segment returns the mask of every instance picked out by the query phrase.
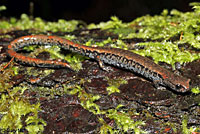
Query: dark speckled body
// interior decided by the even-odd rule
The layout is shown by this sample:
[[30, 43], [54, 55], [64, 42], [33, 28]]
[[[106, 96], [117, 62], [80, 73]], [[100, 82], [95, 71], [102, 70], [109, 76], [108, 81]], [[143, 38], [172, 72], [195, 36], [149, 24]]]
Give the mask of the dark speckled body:
[[56, 36], [36, 35], [31, 35], [29, 36], [24, 36], [14, 40], [8, 46], [8, 53], [11, 57], [15, 57], [15, 59], [24, 63], [30, 64], [34, 66], [45, 67], [66, 67], [70, 68], [69, 64], [62, 62], [58, 61], [46, 60], [42, 60], [40, 59], [27, 57], [17, 53], [17, 51], [25, 46], [36, 44], [45, 45], [57, 45], [63, 48], [64, 49], [69, 50], [73, 52], [76, 52], [85, 56], [95, 59], [99, 62], [100, 66], [106, 70], [108, 69], [104, 68], [103, 63], [104, 63], [122, 68], [129, 70], [133, 72], [141, 75], [153, 81], [156, 86], [161, 85], [169, 87], [174, 90], [178, 92], [185, 92], [189, 90], [189, 85], [190, 79], [188, 79], [182, 76], [179, 76], [168, 70], [156, 64], [151, 60], [147, 58], [131, 52], [130, 51], [113, 48], [94, 47], [84, 46]]

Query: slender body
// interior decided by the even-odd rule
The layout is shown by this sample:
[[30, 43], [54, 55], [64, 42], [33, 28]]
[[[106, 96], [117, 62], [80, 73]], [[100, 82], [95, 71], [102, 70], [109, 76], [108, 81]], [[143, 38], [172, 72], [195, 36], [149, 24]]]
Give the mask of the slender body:
[[36, 35], [31, 35], [29, 36], [24, 36], [14, 40], [8, 46], [8, 53], [10, 56], [23, 63], [29, 64], [33, 66], [44, 67], [66, 67], [70, 68], [69, 64], [62, 62], [58, 61], [46, 60], [42, 60], [40, 59], [27, 57], [21, 54], [17, 53], [17, 51], [26, 46], [35, 44], [46, 45], [57, 45], [62, 48], [74, 52], [76, 52], [85, 56], [89, 57], [98, 61], [101, 68], [108, 71], [108, 67], [104, 67], [104, 63], [122, 68], [129, 70], [133, 72], [141, 75], [153, 81], [155, 86], [162, 85], [170, 88], [178, 92], [185, 92], [189, 90], [189, 84], [190, 80], [182, 76], [179, 76], [168, 70], [156, 64], [151, 60], [147, 58], [131, 52], [130, 51], [113, 48], [96, 47], [84, 46], [56, 36]]

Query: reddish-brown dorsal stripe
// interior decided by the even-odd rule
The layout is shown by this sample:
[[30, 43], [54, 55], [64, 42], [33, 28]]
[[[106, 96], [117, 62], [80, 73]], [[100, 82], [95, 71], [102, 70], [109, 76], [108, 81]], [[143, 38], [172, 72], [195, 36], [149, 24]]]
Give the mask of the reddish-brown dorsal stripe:
[[99, 62], [99, 64], [104, 70], [108, 70], [108, 68], [104, 66], [104, 63], [127, 69], [135, 73], [137, 73], [151, 80], [156, 84], [154, 85], [163, 85], [169, 87], [174, 90], [178, 92], [184, 92], [188, 91], [190, 87], [189, 86], [190, 79], [188, 79], [182, 76], [179, 76], [156, 64], [151, 60], [147, 58], [131, 52], [126, 50], [123, 50], [115, 48], [93, 47], [81, 45], [82, 44], [77, 44], [73, 42], [56, 36], [36, 35], [32, 35], [28, 36], [24, 36], [14, 40], [8, 46], [8, 53], [11, 57], [15, 57], [16, 60], [35, 66], [44, 67], [66, 67], [70, 68], [70, 65], [66, 63], [58, 61], [46, 60], [42, 60], [40, 59], [27, 57], [21, 54], [17, 53], [17, 51], [25, 46], [32, 45], [32, 44], [49, 45], [57, 45], [64, 49], [79, 53], [85, 56], [95, 59]]

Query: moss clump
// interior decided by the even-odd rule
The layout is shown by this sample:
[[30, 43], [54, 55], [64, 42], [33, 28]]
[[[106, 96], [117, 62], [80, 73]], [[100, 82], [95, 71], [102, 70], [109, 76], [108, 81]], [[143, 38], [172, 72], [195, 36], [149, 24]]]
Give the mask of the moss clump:
[[12, 69], [12, 66], [9, 68], [0, 73], [0, 93], [1, 97], [0, 102], [0, 112], [1, 116], [0, 123], [0, 129], [1, 133], [8, 132], [22, 133], [25, 129], [28, 133], [42, 133], [46, 124], [43, 120], [38, 117], [38, 111], [40, 111], [40, 105], [39, 103], [35, 104], [30, 104], [23, 96], [24, 91], [28, 89], [27, 87], [22, 84], [21, 86], [14, 87], [14, 86], [10, 80], [15, 74], [16, 72], [17, 71]]
[[174, 67], [175, 63], [179, 62], [181, 64], [191, 62], [195, 60], [200, 59], [200, 54], [198, 53], [192, 53], [186, 50], [182, 51], [179, 49], [177, 45], [171, 42], [167, 41], [162, 41], [164, 42], [152, 42], [140, 43], [137, 45], [145, 46], [145, 49], [137, 50], [132, 51], [136, 53], [137, 53], [143, 56], [148, 56], [153, 58], [155, 62], [156, 63], [160, 62], [164, 62], [170, 64]]
[[182, 121], [182, 133], [185, 134], [198, 133], [200, 132], [200, 128], [196, 127], [192, 127], [188, 128], [187, 121], [188, 123], [188, 120], [186, 116], [185, 115]]
[[[22, 100], [20, 97], [15, 97], [14, 95], [12, 100], [8, 95], [3, 94], [2, 93], [0, 102], [1, 106], [0, 112], [2, 115], [2, 117], [0, 121], [0, 129], [2, 133], [8, 131], [14, 131], [17, 133], [23, 132], [24, 128], [27, 132], [32, 133], [39, 133], [43, 132], [44, 128], [44, 127], [46, 124], [42, 118], [41, 120], [38, 116], [38, 111], [40, 111], [40, 104], [31, 104], [27, 101]], [[25, 117], [25, 120], [22, 119]], [[25, 123], [26, 125], [23, 124]]]
[[120, 85], [125, 84], [127, 84], [127, 81], [122, 79], [111, 79], [113, 80], [108, 80], [108, 82], [109, 86], [105, 89], [107, 90], [109, 95], [113, 93], [117, 93], [115, 92], [120, 93], [120, 90], [118, 89]]
[[[194, 10], [193, 12], [188, 12], [184, 13], [176, 10], [169, 11], [165, 9], [161, 14], [162, 15], [158, 15], [152, 16], [148, 15], [140, 17], [128, 23], [124, 23], [116, 17], [111, 17], [111, 20], [107, 22], [103, 22], [97, 25], [93, 24], [88, 25], [88, 28], [97, 28], [106, 29], [119, 35], [120, 39], [135, 38], [140, 38], [144, 39], [144, 43], [137, 43], [137, 45], [142, 45], [146, 47], [142, 50], [138, 51], [133, 51], [141, 55], [153, 57], [156, 63], [160, 61], [165, 62], [173, 66], [177, 62], [183, 63], [190, 62], [195, 60], [200, 59], [200, 54], [193, 51], [184, 50], [179, 48], [178, 45], [185, 44], [189, 44], [193, 48], [200, 49], [200, 28], [199, 24], [200, 10], [200, 3], [192, 3], [189, 5], [193, 6]], [[145, 42], [145, 40], [154, 40], [149, 42]], [[160, 59], [157, 57], [161, 57]], [[125, 47], [120, 47], [123, 48]]]
[[18, 30], [35, 29], [39, 31], [37, 32], [45, 32], [50, 31], [55, 32], [59, 31], [64, 32], [70, 32], [76, 29], [78, 24], [79, 24], [79, 21], [74, 20], [68, 21], [61, 19], [60, 19], [56, 22], [46, 22], [40, 18], [38, 17], [32, 20], [30, 17], [25, 14], [22, 14], [20, 19], [18, 20], [15, 18], [10, 18], [9, 22], [4, 20], [0, 21], [0, 29], [5, 32], [7, 32], [11, 30]]

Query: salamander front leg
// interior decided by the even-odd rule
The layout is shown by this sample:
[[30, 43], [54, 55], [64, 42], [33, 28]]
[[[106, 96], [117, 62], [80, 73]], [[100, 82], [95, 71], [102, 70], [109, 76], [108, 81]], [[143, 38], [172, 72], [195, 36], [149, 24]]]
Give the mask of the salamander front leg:
[[111, 66], [107, 66], [100, 60], [98, 60], [98, 61], [100, 68], [104, 70], [105, 71], [110, 72], [108, 71], [113, 71], [112, 67]]
[[166, 88], [162, 86], [161, 87], [158, 80], [154, 80], [153, 82], [155, 87], [160, 90], [165, 90]]

